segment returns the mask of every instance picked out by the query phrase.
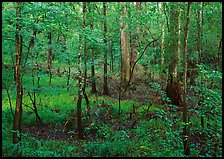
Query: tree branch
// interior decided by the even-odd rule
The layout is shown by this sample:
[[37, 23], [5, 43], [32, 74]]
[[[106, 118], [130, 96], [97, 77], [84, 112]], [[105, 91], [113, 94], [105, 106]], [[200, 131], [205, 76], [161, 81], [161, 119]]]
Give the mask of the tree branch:
[[145, 47], [143, 51], [139, 57], [134, 63], [132, 67], [131, 72], [128, 83], [125, 88], [124, 91], [125, 92], [130, 84], [130, 83], [133, 73], [135, 66], [137, 63], [142, 57], [146, 51], [149, 45], [154, 42], [158, 40], [159, 40], [160, 36], [161, 38], [162, 32], [159, 37], [156, 39], [153, 38], [153, 41], [149, 42], [148, 43], [146, 47]]

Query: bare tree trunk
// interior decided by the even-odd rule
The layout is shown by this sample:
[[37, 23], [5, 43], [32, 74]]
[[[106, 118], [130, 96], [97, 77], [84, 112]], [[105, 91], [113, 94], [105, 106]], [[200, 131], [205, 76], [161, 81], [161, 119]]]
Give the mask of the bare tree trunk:
[[[162, 32], [161, 47], [161, 72], [165, 71], [164, 70], [164, 45], [165, 35], [165, 31], [164, 26], [165, 22], [163, 20], [162, 25]], [[163, 2], [160, 2], [161, 16], [164, 17], [164, 11]]]
[[[129, 49], [128, 33], [126, 32], [127, 28], [127, 24], [124, 22], [121, 23], [120, 34], [121, 51], [121, 87], [125, 88], [127, 85], [130, 74], [130, 69], [129, 58], [128, 47]], [[121, 7], [124, 7], [124, 10], [121, 16], [121, 20], [123, 20], [124, 16], [125, 15], [127, 14], [126, 9], [126, 8], [122, 3], [124, 2], [119, 2], [121, 3]]]
[[10, 94], [8, 88], [4, 82], [2, 82], [2, 84], [5, 88], [7, 92], [8, 99], [10, 107], [11, 112], [14, 120], [15, 116], [13, 112], [11, 100]]
[[[16, 9], [16, 15], [17, 19], [16, 20], [16, 29], [17, 31], [15, 36], [16, 52], [16, 85], [17, 89], [16, 100], [15, 117], [14, 116], [13, 130], [16, 132], [13, 132], [13, 144], [17, 144], [20, 142], [19, 146], [21, 143], [21, 137], [20, 132], [21, 134], [22, 116], [22, 94], [23, 96], [22, 87], [20, 73], [20, 66], [22, 54], [22, 36], [20, 32], [22, 28], [19, 24], [19, 22], [21, 18], [21, 10], [22, 2], [17, 2]], [[17, 154], [15, 155], [21, 156], [22, 154], [22, 152], [18, 152], [18, 148], [17, 150]]]
[[[131, 69], [133, 65], [136, 60], [137, 52], [138, 45], [139, 43], [138, 38], [139, 30], [139, 26], [137, 26], [134, 33], [133, 34], [131, 41], [132, 41], [130, 59], [130, 71], [131, 73]], [[138, 21], [139, 13], [140, 6], [140, 2], [136, 2], [136, 7], [137, 17], [136, 21]], [[131, 79], [134, 83], [136, 76], [136, 68], [134, 68], [132, 76], [132, 79]]]
[[33, 34], [30, 40], [27, 52], [25, 57], [24, 66], [23, 66], [25, 69], [26, 65], [28, 58], [31, 48], [33, 48], [34, 47], [36, 34], [37, 31], [35, 31], [37, 30], [33, 31]]
[[[90, 109], [89, 100], [85, 90], [86, 90], [87, 80], [87, 48], [86, 39], [86, 35], [84, 35], [84, 69], [85, 67], [84, 74], [84, 80], [83, 93], [86, 103], [87, 109], [87, 113], [89, 117], [90, 115]], [[86, 25], [86, 2], [83, 2], [83, 28], [85, 31]]]
[[[103, 94], [105, 95], [109, 95], [108, 85], [107, 78], [107, 49], [105, 49], [104, 52], [104, 79], [103, 90]], [[107, 43], [106, 32], [107, 32], [106, 19], [106, 2], [103, 2], [104, 16], [104, 43], [106, 48]]]
[[50, 83], [51, 85], [52, 72], [51, 74], [52, 62], [52, 45], [51, 47], [52, 41], [52, 34], [50, 31], [48, 34], [48, 42], [47, 57], [47, 71], [50, 75], [49, 85]]
[[180, 52], [179, 54], [180, 48], [179, 50], [180, 40], [180, 34], [179, 30], [180, 24], [180, 18], [179, 20], [180, 13], [179, 4], [171, 4], [170, 21], [170, 42], [169, 49], [170, 57], [169, 74], [167, 84], [167, 90], [166, 88], [167, 95], [170, 99], [172, 104], [179, 106], [182, 105], [182, 102], [180, 94], [181, 92], [181, 88], [179, 83], [177, 79], [177, 68], [179, 64], [179, 60]]
[[83, 133], [82, 118], [82, 99], [83, 95], [82, 92], [83, 94], [82, 85], [82, 75], [81, 60], [81, 51], [82, 39], [80, 35], [79, 40], [79, 47], [78, 62], [79, 77], [78, 86], [78, 94], [77, 109], [77, 123], [78, 133], [78, 137], [79, 139], [83, 139]]
[[[97, 93], [96, 85], [95, 74], [94, 59], [94, 50], [92, 45], [91, 48], [91, 54], [92, 52], [91, 57], [91, 85], [92, 83], [91, 93], [95, 94], [96, 93]], [[93, 30], [93, 22], [91, 18], [92, 18], [92, 16], [91, 14], [90, 21], [90, 28], [92, 32]], [[91, 13], [91, 8], [92, 10], [91, 6], [92, 7], [89, 1], [88, 3], [88, 7], [90, 15]]]
[[108, 38], [109, 44], [109, 51], [111, 59], [110, 64], [110, 71], [112, 71], [113, 73], [114, 69], [114, 63], [113, 50], [113, 42], [111, 38], [111, 37]]
[[200, 9], [197, 13], [197, 18], [198, 16], [197, 21], [197, 51], [198, 55], [197, 64], [200, 64], [201, 60], [202, 50], [202, 14], [203, 6], [203, 2], [197, 2], [200, 8]]
[[68, 71], [67, 82], [66, 86], [67, 84], [67, 92], [69, 89], [69, 84], [71, 72], [70, 63], [69, 59], [68, 61], [69, 66]]
[[183, 120], [184, 126], [183, 131], [184, 139], [183, 137], [184, 150], [184, 154], [186, 155], [190, 155], [190, 143], [189, 134], [188, 129], [189, 131], [187, 124], [188, 126], [187, 120], [188, 116], [187, 115], [187, 103], [186, 99], [187, 89], [187, 48], [188, 32], [190, 20], [190, 10], [191, 2], [188, 2], [187, 14], [186, 18], [187, 17], [184, 29], [184, 35], [183, 52], [183, 69], [184, 73], [183, 86]]

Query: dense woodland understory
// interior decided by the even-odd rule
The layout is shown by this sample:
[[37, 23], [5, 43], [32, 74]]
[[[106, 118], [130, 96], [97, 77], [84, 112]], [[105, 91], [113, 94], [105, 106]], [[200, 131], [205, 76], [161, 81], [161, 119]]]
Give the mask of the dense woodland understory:
[[9, 157], [17, 156], [24, 157], [79, 157], [83, 156], [114, 157], [168, 157], [172, 156], [189, 157], [222, 157], [222, 2], [216, 2], [78, 2], [2, 2], [2, 157]]

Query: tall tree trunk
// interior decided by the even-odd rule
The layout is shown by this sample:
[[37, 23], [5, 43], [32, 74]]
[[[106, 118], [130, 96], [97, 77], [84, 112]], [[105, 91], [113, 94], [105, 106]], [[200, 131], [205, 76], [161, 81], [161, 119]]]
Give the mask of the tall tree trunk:
[[200, 8], [200, 9], [197, 13], [197, 51], [198, 55], [197, 64], [200, 64], [201, 60], [202, 56], [201, 58], [202, 52], [202, 14], [203, 6], [203, 2], [197, 2]]
[[52, 73], [51, 75], [52, 61], [52, 45], [51, 47], [52, 43], [52, 34], [50, 31], [48, 34], [48, 42], [47, 57], [47, 72], [48, 72], [50, 76], [49, 85], [51, 83]]
[[26, 66], [28, 58], [31, 48], [33, 48], [34, 47], [36, 35], [37, 31], [35, 30], [34, 29], [33, 34], [30, 40], [27, 52], [26, 54], [24, 63], [23, 67], [26, 68]]
[[179, 30], [180, 22], [179, 18], [180, 14], [179, 4], [177, 3], [173, 3], [172, 5], [171, 3], [170, 20], [170, 38], [169, 51], [170, 57], [169, 74], [167, 84], [167, 95], [170, 99], [172, 104], [180, 106], [182, 102], [181, 99], [180, 95], [181, 89], [180, 85], [177, 79], [177, 68], [179, 64], [179, 58], [180, 52], [179, 54], [180, 48], [179, 50], [180, 40], [180, 34]]
[[[15, 117], [14, 116], [13, 130], [16, 132], [13, 132], [13, 144], [18, 144], [20, 141], [21, 143], [21, 137], [20, 132], [21, 134], [22, 115], [22, 94], [23, 96], [22, 87], [20, 73], [20, 66], [22, 54], [22, 38], [21, 31], [22, 27], [19, 25], [21, 17], [21, 10], [22, 2], [17, 2], [16, 9], [16, 18], [17, 16], [16, 23], [16, 29], [17, 31], [15, 36], [16, 52], [16, 85], [17, 89], [16, 100]], [[19, 153], [17, 150], [17, 154], [19, 157], [23, 153]]]
[[108, 38], [109, 44], [109, 51], [111, 59], [110, 64], [110, 71], [112, 71], [113, 73], [114, 69], [114, 59], [113, 55], [114, 57], [113, 52], [113, 42], [111, 38], [111, 37]]
[[[85, 90], [86, 90], [87, 80], [87, 48], [86, 39], [86, 35], [84, 35], [84, 82], [83, 89], [83, 93], [86, 103], [87, 109], [87, 113], [90, 118], [90, 109], [89, 100]], [[85, 31], [86, 27], [86, 2], [83, 2], [83, 28]]]
[[106, 21], [106, 2], [103, 2], [104, 18], [104, 42], [105, 46], [104, 55], [104, 80], [103, 89], [103, 93], [104, 95], [108, 95], [109, 93], [108, 87], [107, 76], [107, 48], [106, 50], [107, 46], [106, 48], [107, 44], [107, 40], [106, 35], [107, 30]]
[[[161, 47], [161, 70], [162, 74], [164, 70], [164, 46], [165, 34], [164, 23], [165, 25], [165, 20], [163, 20], [162, 25], [162, 32]], [[164, 17], [165, 15], [164, 16], [164, 11], [163, 2], [160, 2], [160, 4], [161, 16]]]
[[[135, 29], [135, 32], [133, 34], [131, 41], [132, 41], [130, 59], [130, 72], [131, 74], [131, 70], [135, 61], [136, 61], [137, 52], [138, 44], [139, 44], [138, 37], [139, 31], [139, 27], [138, 25]], [[136, 8], [137, 16], [136, 21], [138, 21], [139, 13], [140, 6], [140, 2], [136, 2]], [[132, 79], [130, 79], [134, 82], [136, 78], [136, 68], [134, 68], [132, 76]]]
[[[95, 94], [96, 93], [97, 93], [96, 85], [95, 74], [94, 59], [94, 50], [92, 45], [91, 48], [91, 85], [92, 83], [91, 87], [92, 85], [91, 89], [91, 93]], [[92, 10], [91, 6], [92, 7], [89, 1], [88, 3], [88, 7], [90, 15], [90, 28], [92, 32], [93, 30], [93, 26], [94, 28], [92, 17], [91, 10], [92, 12], [91, 8]]]
[[184, 126], [183, 131], [184, 139], [183, 137], [184, 150], [184, 154], [186, 155], [190, 155], [190, 143], [189, 134], [188, 129], [189, 131], [187, 124], [188, 126], [187, 120], [188, 116], [187, 115], [187, 103], [186, 99], [187, 89], [187, 45], [188, 35], [188, 31], [190, 20], [190, 10], [191, 2], [188, 2], [187, 14], [186, 18], [187, 17], [184, 29], [184, 35], [183, 52], [183, 69], [184, 73], [183, 86], [183, 120]]
[[82, 75], [81, 60], [81, 51], [82, 39], [80, 35], [79, 40], [79, 46], [78, 51], [79, 49], [78, 60], [78, 66], [79, 74], [78, 79], [79, 77], [78, 86], [78, 94], [77, 109], [77, 121], [78, 137], [79, 139], [83, 139], [83, 133], [82, 118], [82, 99], [83, 95], [82, 92], [83, 94], [82, 85]]
[[[128, 26], [127, 25], [125, 22], [121, 22], [120, 35], [121, 51], [121, 87], [125, 88], [127, 86], [130, 74], [130, 67], [129, 60], [129, 56], [128, 45], [129, 47], [128, 35], [127, 30], [126, 32]], [[123, 5], [123, 2], [119, 2], [121, 3], [121, 7], [124, 7], [124, 10], [122, 14], [121, 15], [121, 21], [123, 21], [124, 16], [127, 15], [126, 6]]]

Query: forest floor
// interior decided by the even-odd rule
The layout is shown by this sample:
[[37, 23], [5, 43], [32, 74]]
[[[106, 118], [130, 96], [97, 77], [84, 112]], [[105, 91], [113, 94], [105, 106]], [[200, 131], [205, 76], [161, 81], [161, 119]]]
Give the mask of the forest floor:
[[[140, 105], [135, 105], [135, 112], [130, 115], [130, 112], [126, 112], [120, 115], [124, 117], [120, 117], [112, 113], [107, 114], [110, 118], [103, 117], [106, 119], [103, 124], [104, 126], [108, 127], [115, 132], [118, 131], [122, 131], [127, 132], [127, 136], [130, 141], [135, 137], [137, 137], [139, 141], [142, 138], [136, 133], [132, 133], [128, 131], [141, 127], [140, 121], [147, 121], [154, 119], [156, 120], [163, 117], [157, 114], [157, 110], [149, 111], [150, 105], [154, 104], [161, 105], [162, 103], [162, 98], [161, 94], [150, 85], [150, 83], [145, 80], [138, 79], [129, 87], [131, 88], [126, 90], [128, 91], [122, 96], [122, 100], [131, 101], [137, 101]], [[48, 140], [67, 141], [73, 145], [77, 144], [79, 140], [77, 137], [78, 135], [76, 127], [73, 131], [67, 130], [66, 131], [64, 126], [55, 126], [50, 124], [46, 124], [42, 126], [36, 125], [24, 125], [22, 128], [22, 132], [34, 136], [36, 139], [48, 141]], [[101, 141], [105, 140], [105, 137], [102, 133], [101, 135], [97, 134], [98, 128], [89, 126], [88, 131], [85, 131], [84, 137], [84, 141], [87, 142], [97, 141]], [[191, 143], [200, 145], [200, 151], [198, 155], [206, 155], [207, 151], [203, 146], [205, 138], [205, 133], [202, 134], [196, 131], [191, 135]], [[115, 78], [109, 78], [108, 80], [110, 91], [109, 97], [113, 98], [118, 99], [119, 80]], [[98, 78], [98, 92], [102, 92], [103, 80], [99, 80], [104, 78]], [[169, 108], [163, 104], [163, 110], [167, 111]], [[151, 131], [151, 136], [158, 131]], [[142, 109], [142, 113], [138, 113], [138, 109]], [[177, 111], [178, 115], [181, 115], [180, 111]], [[153, 101], [151, 100], [146, 101], [145, 99], [153, 99]], [[165, 88], [160, 88], [164, 91], [165, 91]], [[98, 93], [99, 96], [102, 93]], [[176, 127], [174, 124], [172, 127]], [[72, 154], [69, 155], [72, 156]]]
[[[24, 111], [24, 122], [22, 128], [24, 150], [23, 149], [24, 156], [58, 156], [67, 157], [90, 156], [112, 157], [119, 156], [136, 156], [140, 157], [163, 156], [183, 156], [182, 131], [182, 114], [181, 109], [170, 107], [166, 101], [164, 95], [165, 87], [155, 81], [151, 82], [147, 79], [138, 79], [129, 86], [126, 93], [122, 94], [121, 103], [121, 114], [118, 113], [118, 106], [119, 80], [115, 76], [108, 78], [108, 82], [110, 90], [109, 96], [102, 96], [103, 77], [98, 76], [97, 83], [98, 95], [91, 94], [88, 88], [87, 93], [92, 107], [101, 106], [105, 104], [109, 107], [106, 111], [102, 109], [101, 118], [95, 118], [90, 122], [84, 118], [83, 121], [85, 125], [84, 132], [84, 136], [83, 140], [78, 140], [77, 135], [76, 120], [74, 115], [68, 115], [77, 112], [67, 103], [69, 98], [73, 99], [74, 90], [64, 91], [66, 88], [56, 86], [48, 86], [58, 90], [54, 92], [47, 90], [50, 95], [43, 94], [38, 97], [44, 99], [39, 104], [40, 109], [39, 112], [41, 117], [44, 122], [42, 126], [35, 123], [35, 115], [30, 111]], [[192, 147], [191, 156], [217, 156], [213, 153], [219, 151], [211, 149], [216, 148], [218, 144], [208, 147], [205, 141], [212, 137], [198, 129], [200, 126], [200, 117], [192, 112], [188, 112], [191, 118], [192, 126], [191, 133], [190, 140]], [[5, 145], [4, 154], [9, 154], [5, 156], [10, 156], [9, 149]], [[189, 111], [194, 104], [192, 101], [189, 106]], [[5, 136], [10, 137], [10, 131]], [[94, 100], [98, 104], [94, 106]], [[63, 91], [67, 94], [58, 93]], [[48, 96], [52, 99], [49, 102]], [[85, 101], [82, 106], [85, 107]], [[4, 129], [4, 133], [8, 132]]]

